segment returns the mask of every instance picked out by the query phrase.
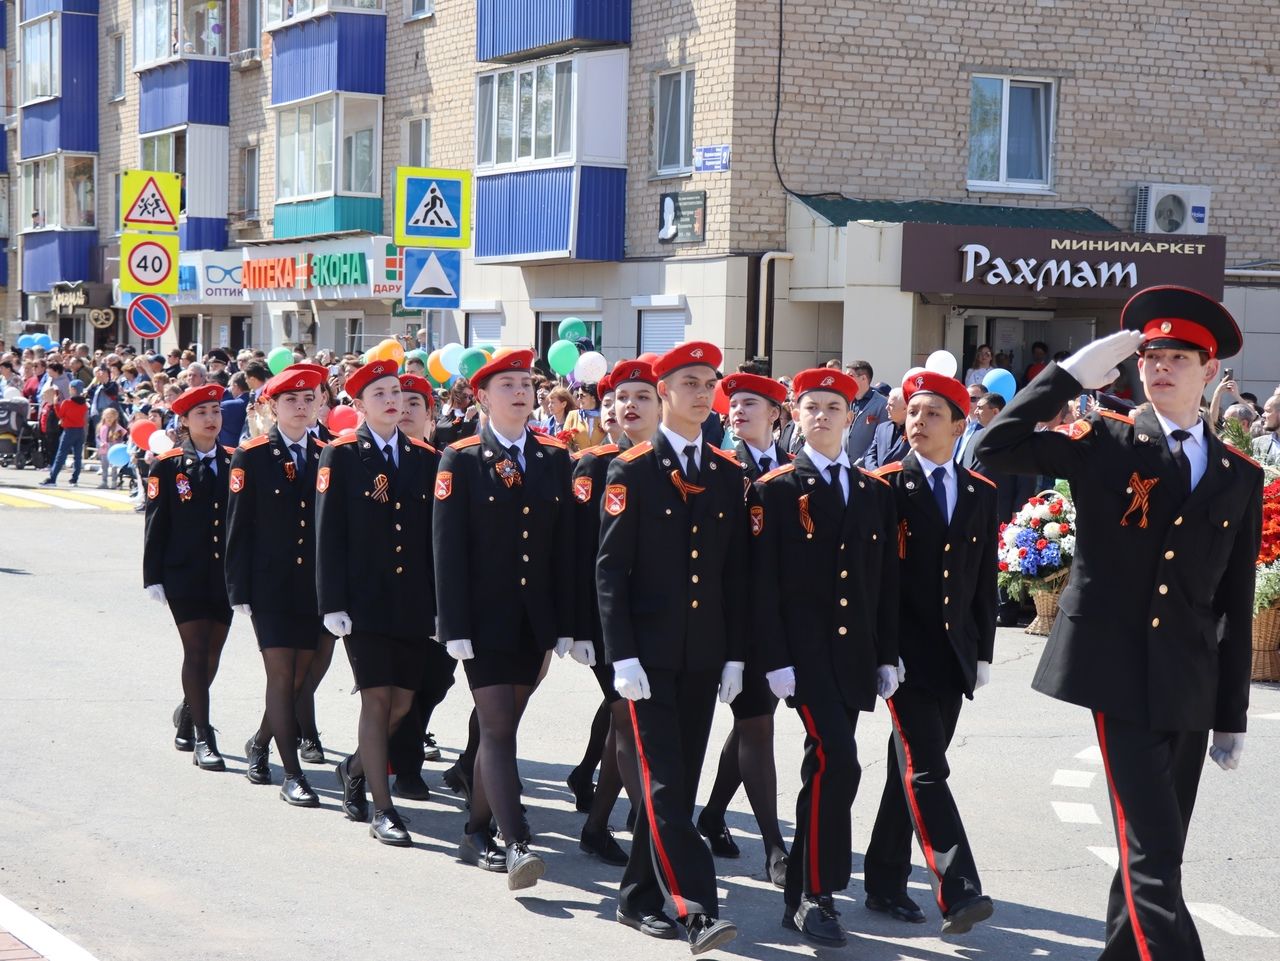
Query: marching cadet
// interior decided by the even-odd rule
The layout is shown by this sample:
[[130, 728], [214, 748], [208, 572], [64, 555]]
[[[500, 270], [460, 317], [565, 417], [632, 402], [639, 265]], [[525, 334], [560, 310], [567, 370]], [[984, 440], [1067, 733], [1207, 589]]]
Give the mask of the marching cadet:
[[[721, 752], [715, 783], [696, 824], [717, 857], [736, 858], [741, 854], [725, 823], [725, 812], [740, 784], [744, 786], [764, 843], [767, 874], [777, 887], [785, 886], [787, 852], [777, 820], [777, 778], [774, 757], [774, 714], [778, 701], [773, 695], [755, 656], [748, 656], [742, 691], [730, 704], [735, 722]], [[736, 453], [750, 483], [792, 460], [774, 441], [774, 431], [786, 399], [786, 388], [774, 379], [749, 373], [729, 374], [722, 386], [729, 400], [729, 422], [737, 438]]]
[[886, 782], [864, 861], [866, 907], [907, 922], [922, 923], [926, 915], [907, 894], [913, 825], [932, 876], [945, 934], [962, 934], [993, 913], [993, 902], [983, 894], [973, 855], [948, 784], [947, 750], [956, 729], [962, 702], [989, 680], [996, 623], [996, 487], [990, 480], [955, 463], [951, 454], [965, 426], [969, 396], [961, 382], [934, 372], [910, 373], [901, 388], [906, 407], [905, 433], [911, 449], [905, 458], [875, 472], [892, 487], [898, 521], [896, 541], [901, 586], [899, 613], [900, 686], [887, 703], [893, 728], [888, 747]]
[[226, 770], [209, 719], [209, 693], [233, 616], [228, 600], [224, 569], [229, 451], [217, 444], [221, 423], [222, 387], [217, 384], [187, 389], [170, 406], [186, 435], [181, 445], [158, 457], [147, 479], [143, 566], [145, 591], [152, 600], [168, 604], [183, 646], [182, 684], [185, 698], [174, 714], [176, 749], [193, 752], [193, 763], [204, 770]]
[[425, 668], [435, 602], [431, 549], [432, 449], [424, 442], [401, 434], [402, 391], [395, 364], [384, 360], [363, 365], [348, 378], [346, 389], [365, 421], [353, 434], [337, 439], [323, 450], [317, 480], [317, 595], [326, 630], [344, 638], [361, 699], [358, 751], [337, 767], [343, 790], [343, 809], [349, 819], [363, 821], [369, 816], [365, 790], [366, 782], [375, 802], [370, 834], [382, 843], [408, 847], [412, 841], [390, 799], [387, 752], [388, 737], [407, 713]]
[[[519, 350], [491, 360], [472, 375], [477, 399], [487, 418], [479, 433], [453, 443], [444, 453], [435, 485], [434, 550], [438, 580], [452, 586], [440, 595], [438, 635], [450, 655], [462, 663], [475, 705], [480, 740], [471, 787], [469, 820], [459, 847], [460, 860], [506, 874], [510, 891], [533, 886], [546, 870], [543, 860], [530, 849], [531, 831], [522, 813], [515, 744], [520, 720], [552, 648], [562, 657], [573, 645], [572, 577], [562, 576], [562, 566], [573, 558], [573, 514], [571, 502], [571, 461], [564, 443], [526, 428], [536, 399], [531, 376], [533, 351]], [[489, 828], [494, 818], [506, 843], [505, 852], [499, 848]]]
[[799, 372], [792, 383], [805, 444], [792, 463], [775, 469], [754, 484], [758, 502], [749, 507], [754, 545], [752, 587], [756, 608], [754, 631], [761, 645], [759, 661], [773, 693], [798, 711], [806, 734], [796, 812], [796, 831], [786, 877], [782, 925], [821, 945], [841, 945], [846, 941], [832, 895], [848, 886], [851, 870], [851, 809], [861, 775], [854, 736], [859, 711], [873, 711], [877, 694], [888, 700], [897, 688], [899, 576], [896, 553], [896, 517], [891, 489], [884, 481], [852, 467], [842, 442], [858, 383], [835, 369], [821, 368]]
[[325, 445], [310, 435], [307, 427], [314, 421], [320, 375], [312, 370], [289, 368], [272, 378], [262, 390], [275, 422], [268, 432], [245, 442], [234, 454], [230, 466], [226, 556], [227, 591], [234, 611], [251, 618], [266, 672], [266, 707], [259, 729], [246, 743], [247, 777], [253, 783], [270, 784], [269, 745], [273, 736], [285, 774], [280, 797], [293, 806], [317, 807], [320, 800], [299, 767], [295, 704], [323, 630], [315, 596], [315, 488], [321, 450]]
[[[1199, 414], [1204, 389], [1218, 377], [1220, 359], [1236, 354], [1243, 344], [1239, 328], [1225, 307], [1194, 289], [1163, 285], [1135, 293], [1121, 313], [1122, 331], [1090, 343], [1059, 364], [1051, 362], [977, 438], [979, 459], [999, 470], [1067, 478], [1072, 484], [1079, 533], [1068, 585], [1033, 682], [1037, 691], [1092, 710], [1111, 801], [1120, 859], [1110, 892], [1104, 960], [1139, 957], [1144, 961], [1203, 959], [1204, 953], [1181, 891], [1183, 853], [1207, 743], [1210, 757], [1225, 770], [1236, 769], [1242, 752], [1249, 695], [1255, 567], [1260, 541], [1263, 472], [1250, 458], [1221, 442]], [[1105, 411], [1052, 430], [1036, 431], [1071, 398], [1114, 380], [1116, 366], [1137, 351], [1139, 376], [1149, 401], [1130, 418]]]
[[629, 703], [643, 797], [621, 886], [617, 920], [652, 937], [674, 939], [678, 934], [664, 907], [684, 925], [692, 953], [701, 954], [734, 939], [737, 926], [719, 918], [714, 862], [693, 821], [694, 802], [717, 696], [729, 704], [742, 689], [746, 640], [744, 608], [730, 599], [739, 596], [746, 578], [748, 541], [743, 470], [732, 455], [704, 442], [701, 428], [710, 414], [722, 352], [710, 343], [688, 342], [663, 355], [653, 366], [663, 407], [661, 424], [650, 440], [628, 449], [609, 465], [603, 497], [597, 582], [605, 657], [613, 666], [615, 688]]

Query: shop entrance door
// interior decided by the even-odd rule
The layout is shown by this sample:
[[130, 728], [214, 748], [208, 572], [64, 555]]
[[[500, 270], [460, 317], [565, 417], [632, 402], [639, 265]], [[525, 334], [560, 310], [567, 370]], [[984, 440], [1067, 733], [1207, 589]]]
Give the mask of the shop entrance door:
[[1027, 311], [972, 309], [965, 313], [964, 350], [961, 366], [962, 372], [972, 366], [978, 347], [986, 343], [992, 348], [994, 365], [1004, 367], [1014, 374], [1020, 386], [1025, 383], [1025, 373], [1033, 361], [1032, 346], [1038, 342], [1047, 345], [1046, 361], [1061, 351], [1071, 353], [1093, 339], [1096, 320], [1092, 317], [1055, 317], [1051, 311]]

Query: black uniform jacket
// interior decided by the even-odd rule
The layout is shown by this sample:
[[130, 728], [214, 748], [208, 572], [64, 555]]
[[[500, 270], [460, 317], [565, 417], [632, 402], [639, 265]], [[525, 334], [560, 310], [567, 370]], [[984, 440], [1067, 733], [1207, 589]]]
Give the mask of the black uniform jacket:
[[900, 653], [908, 682], [943, 696], [959, 691], [972, 698], [978, 661], [992, 662], [996, 619], [997, 530], [995, 485], [983, 476], [956, 465], [957, 500], [948, 526], [938, 509], [929, 482], [914, 452], [909, 452], [902, 461], [889, 464], [876, 472], [893, 490], [898, 520], [896, 541], [901, 583], [899, 614]]
[[620, 452], [632, 446], [624, 434], [620, 444], [607, 443], [586, 449], [573, 457], [573, 495], [575, 507], [575, 558], [573, 573], [576, 582], [574, 636], [576, 640], [592, 640], [595, 644], [597, 661], [606, 663], [595, 578], [599, 543], [601, 506], [609, 465]]
[[436, 444], [442, 449], [459, 440], [477, 435], [480, 418], [478, 414], [469, 420], [451, 410], [437, 419], [433, 438]]
[[317, 594], [319, 613], [348, 612], [355, 630], [411, 639], [430, 635], [437, 607], [432, 560], [432, 496], [440, 457], [433, 447], [397, 431], [395, 441], [399, 455], [398, 469], [391, 473], [366, 424], [333, 442], [322, 450], [316, 482]]
[[[755, 482], [762, 474], [753, 456], [743, 440], [739, 439], [736, 444], [735, 449], [738, 460], [743, 465], [748, 481]], [[779, 461], [771, 465], [770, 469], [785, 465], [791, 462], [793, 458], [785, 450], [781, 444], [776, 443], [770, 456], [777, 456]]]
[[1244, 731], [1250, 681], [1252, 608], [1256, 559], [1260, 543], [1262, 471], [1252, 460], [1220, 442], [1206, 424], [1208, 470], [1188, 496], [1158, 419], [1149, 405], [1138, 409], [1132, 419], [1108, 412], [1050, 431], [1036, 431], [1036, 423], [1050, 419], [1082, 386], [1055, 364], [1049, 364], [978, 437], [979, 458], [996, 469], [1069, 478], [1080, 532], [1069, 581], [1059, 600], [1060, 609], [1032, 686], [1043, 693], [1158, 730]]
[[831, 691], [849, 708], [867, 711], [874, 709], [878, 665], [897, 665], [899, 654], [898, 606], [899, 584], [896, 518], [892, 493], [887, 482], [857, 468], [849, 471], [849, 504], [802, 450], [791, 464], [769, 472], [753, 486], [758, 503], [752, 503], [754, 629], [761, 641], [760, 668], [766, 672], [793, 665], [796, 673], [796, 697], [802, 701], [826, 697]]
[[316, 480], [323, 443], [309, 436], [305, 442], [306, 468], [298, 471], [292, 453], [275, 425], [266, 433], [243, 443], [233, 455], [230, 466], [226, 577], [229, 598], [232, 605], [248, 604], [257, 610], [316, 615]]
[[204, 599], [226, 604], [225, 561], [227, 501], [230, 449], [216, 445], [217, 475], [201, 466], [199, 455], [188, 438], [182, 445], [157, 458], [148, 476], [143, 559], [144, 585], [162, 584], [169, 598]]
[[602, 503], [597, 582], [606, 656], [611, 663], [636, 656], [646, 669], [685, 671], [719, 670], [726, 661], [745, 661], [748, 641], [745, 597], [749, 568], [745, 470], [732, 454], [703, 442], [699, 472], [701, 492], [688, 490], [680, 470], [681, 462], [660, 429], [650, 442], [639, 444], [612, 460]]
[[440, 593], [439, 642], [469, 638], [476, 653], [519, 650], [526, 617], [535, 642], [542, 651], [554, 648], [557, 638], [574, 636], [574, 581], [571, 568], [575, 550], [570, 456], [564, 443], [526, 429], [523, 451], [524, 469], [522, 473], [488, 427], [444, 450], [436, 485], [434, 515], [434, 553]]

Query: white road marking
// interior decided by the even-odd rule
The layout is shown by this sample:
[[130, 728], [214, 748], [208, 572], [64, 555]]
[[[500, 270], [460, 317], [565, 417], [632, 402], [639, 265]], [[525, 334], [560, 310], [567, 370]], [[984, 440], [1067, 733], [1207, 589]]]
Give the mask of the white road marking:
[[1075, 759], [1088, 763], [1101, 764], [1102, 760], [1101, 749], [1096, 745], [1092, 745], [1074, 755]]
[[3, 492], [13, 497], [32, 501], [69, 510], [90, 510], [95, 509], [90, 505], [37, 491], [25, 489], [9, 488]]
[[1280, 720], [1280, 712], [1256, 714], [1251, 715], [1254, 719], [1273, 720]]
[[1076, 788], [1089, 788], [1096, 777], [1096, 772], [1082, 771], [1066, 769], [1060, 769], [1055, 772], [1052, 782], [1052, 786]]
[[1088, 846], [1087, 850], [1093, 854], [1109, 866], [1114, 869], [1118, 867], [1118, 851], [1116, 847]]
[[[1044, 929], [1021, 929], [992, 925], [995, 929], [1045, 942], [1100, 950], [1105, 947], [1105, 942], [1097, 939], [1067, 934], [1056, 931]], [[1034, 949], [1031, 956], [1050, 956], [1050, 952], [1043, 949]]]
[[13, 902], [0, 895], [0, 929], [6, 930], [37, 953], [42, 955], [50, 961], [96, 961], [95, 957]]
[[1100, 824], [1101, 821], [1093, 804], [1080, 802], [1069, 802], [1051, 801], [1052, 806], [1060, 821], [1065, 823], [1088, 824]]
[[1238, 936], [1272, 939], [1280, 938], [1280, 935], [1239, 915], [1227, 908], [1217, 904], [1195, 903], [1188, 903], [1187, 907], [1194, 917], [1227, 933]]

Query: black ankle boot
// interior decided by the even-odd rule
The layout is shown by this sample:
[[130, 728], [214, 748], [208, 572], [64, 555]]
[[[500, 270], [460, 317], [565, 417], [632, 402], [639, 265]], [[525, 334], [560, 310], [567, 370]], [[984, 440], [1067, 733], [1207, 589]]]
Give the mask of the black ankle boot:
[[214, 729], [210, 727], [203, 732], [196, 730], [193, 758], [193, 764], [204, 770], [219, 771], [225, 771], [225, 762], [217, 747]]
[[177, 751], [189, 752], [194, 749], [194, 728], [189, 709], [184, 699], [173, 712], [173, 722], [175, 729], [174, 746]]

